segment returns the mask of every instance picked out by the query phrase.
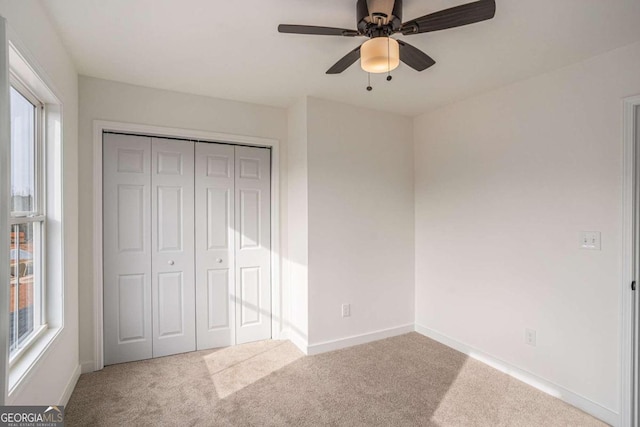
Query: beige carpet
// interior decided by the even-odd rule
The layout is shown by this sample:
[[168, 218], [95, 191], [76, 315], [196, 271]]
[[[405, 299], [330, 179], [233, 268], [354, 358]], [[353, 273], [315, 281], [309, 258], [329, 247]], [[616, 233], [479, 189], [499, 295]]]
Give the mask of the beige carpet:
[[351, 426], [602, 426], [601, 422], [570, 406], [464, 355], [416, 333], [409, 334], [322, 355], [305, 357], [288, 341], [266, 341], [222, 349], [197, 352], [139, 362], [110, 366], [99, 372], [82, 375], [65, 411], [67, 426], [96, 426], [230, 425], [239, 426], [314, 426], [318, 425]]

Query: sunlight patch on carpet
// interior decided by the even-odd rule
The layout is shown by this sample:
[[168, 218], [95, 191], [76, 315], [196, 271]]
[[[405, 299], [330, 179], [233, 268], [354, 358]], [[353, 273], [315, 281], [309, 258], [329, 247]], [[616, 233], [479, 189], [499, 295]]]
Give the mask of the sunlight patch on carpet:
[[234, 351], [225, 351], [226, 348], [203, 357], [219, 398], [223, 399], [266, 377], [305, 356], [293, 344], [287, 341], [262, 341], [258, 343], [254, 343], [233, 347]]

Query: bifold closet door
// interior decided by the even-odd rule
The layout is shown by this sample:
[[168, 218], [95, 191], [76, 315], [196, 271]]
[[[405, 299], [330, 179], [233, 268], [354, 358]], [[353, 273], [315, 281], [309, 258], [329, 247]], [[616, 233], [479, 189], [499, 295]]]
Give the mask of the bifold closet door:
[[236, 303], [236, 340], [238, 344], [271, 338], [271, 215], [270, 208], [271, 168], [270, 149], [235, 146], [235, 225], [236, 243], [235, 247]]
[[194, 211], [194, 143], [188, 142], [129, 135], [104, 134], [103, 144], [104, 292], [104, 347], [105, 365], [151, 358], [195, 350]]
[[235, 269], [234, 195], [234, 181], [235, 175], [234, 146], [210, 143], [196, 143], [196, 173], [195, 177], [196, 193], [196, 300], [197, 349], [203, 349], [227, 346], [235, 343], [234, 325], [235, 321]]
[[269, 149], [115, 134], [104, 134], [103, 190], [104, 248], [104, 332], [105, 364], [112, 364], [265, 339], [271, 338], [271, 162]]
[[192, 351], [196, 349], [195, 306], [194, 185], [194, 142], [157, 138], [152, 138], [152, 169], [151, 173], [152, 195], [151, 221], [152, 241], [152, 304], [153, 326], [153, 357], [157, 357]]
[[151, 254], [151, 138], [127, 135], [103, 134], [103, 202], [104, 206], [103, 235], [104, 267], [103, 275], [104, 297], [104, 359], [105, 365], [152, 358]]
[[211, 143], [197, 143], [196, 148], [196, 276], [197, 307], [196, 311], [198, 350], [271, 338], [271, 290], [270, 187], [271, 183], [270, 150], [261, 148], [245, 147]]

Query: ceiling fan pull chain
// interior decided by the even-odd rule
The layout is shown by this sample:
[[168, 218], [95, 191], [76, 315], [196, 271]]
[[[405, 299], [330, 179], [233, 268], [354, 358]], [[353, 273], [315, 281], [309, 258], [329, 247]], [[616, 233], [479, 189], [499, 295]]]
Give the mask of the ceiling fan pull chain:
[[390, 59], [390, 37], [387, 38], [388, 42], [388, 51], [387, 55], [388, 69], [388, 75], [386, 79], [387, 81], [391, 81], [392, 79], [392, 77], [390, 73], [391, 72]]
[[366, 89], [368, 91], [372, 91], [373, 87], [372, 89], [371, 82], [371, 73], [367, 73], [368, 77], [368, 85]]

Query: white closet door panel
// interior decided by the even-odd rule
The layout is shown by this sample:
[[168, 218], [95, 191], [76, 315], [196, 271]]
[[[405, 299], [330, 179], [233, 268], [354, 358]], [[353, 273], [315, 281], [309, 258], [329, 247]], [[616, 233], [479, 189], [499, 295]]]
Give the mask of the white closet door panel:
[[202, 349], [228, 346], [235, 343], [234, 328], [235, 315], [234, 232], [234, 147], [230, 145], [207, 143], [196, 143], [196, 163], [195, 167], [196, 205], [195, 217], [196, 225], [196, 298], [197, 348]]
[[261, 291], [260, 275], [261, 271], [260, 267], [240, 267], [240, 299], [241, 303], [240, 324], [243, 327], [256, 324], [261, 321], [261, 312], [260, 289]]
[[240, 250], [247, 249], [260, 249], [260, 228], [261, 224], [260, 199], [264, 196], [260, 190], [252, 189], [240, 189], [238, 193], [239, 197], [240, 211], [240, 220], [239, 224], [240, 230]]
[[145, 276], [142, 274], [132, 274], [128, 275], [118, 275], [118, 338], [120, 343], [144, 340], [145, 336], [145, 323], [149, 313], [145, 308]]
[[206, 250], [220, 250], [229, 251], [230, 236], [229, 229], [231, 226], [231, 219], [230, 215], [233, 190], [228, 188], [220, 188], [208, 187], [205, 189], [206, 203], [206, 236], [207, 240], [206, 245]]
[[180, 186], [157, 186], [157, 219], [158, 223], [157, 234], [158, 252], [169, 252], [167, 253], [179, 252], [183, 250], [183, 238], [182, 234], [183, 230], [183, 203], [183, 188]]
[[185, 317], [183, 300], [183, 274], [180, 272], [171, 272], [158, 274], [158, 298], [159, 312], [163, 316], [159, 316], [158, 329], [158, 336], [162, 338], [184, 334], [184, 319]]
[[209, 269], [207, 273], [207, 326], [209, 330], [217, 330], [230, 327], [230, 299], [229, 284], [230, 282], [229, 277], [230, 273], [229, 269]]
[[194, 225], [194, 142], [154, 138], [151, 145], [152, 151], [152, 167], [151, 176], [152, 198], [152, 301], [153, 333], [153, 358], [196, 350], [195, 304]]
[[103, 170], [103, 188], [104, 302], [104, 357], [106, 365], [151, 358], [152, 353], [151, 292], [151, 205], [151, 139], [146, 137], [110, 134], [103, 134], [104, 161]]
[[144, 198], [149, 196], [148, 189], [143, 185], [118, 184], [116, 188], [117, 206], [117, 228], [118, 250], [120, 253], [127, 252], [139, 252], [144, 251], [144, 236], [145, 238], [144, 226], [149, 224], [149, 220], [145, 221], [145, 204], [147, 209], [149, 201]]
[[236, 257], [236, 343], [243, 343], [271, 338], [271, 236], [270, 232], [271, 216], [270, 208], [271, 168], [270, 149], [236, 146], [235, 151], [235, 205], [236, 245], [235, 251]]

